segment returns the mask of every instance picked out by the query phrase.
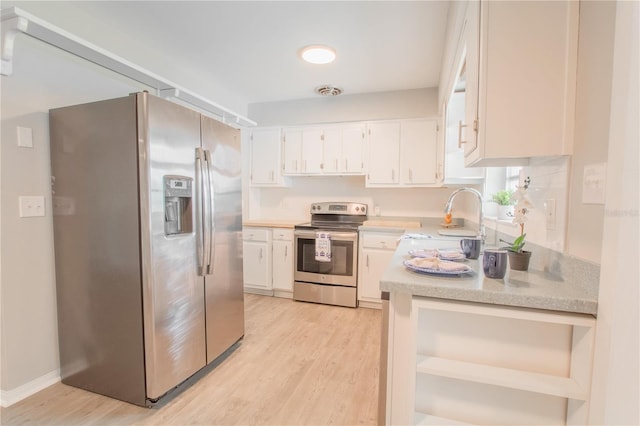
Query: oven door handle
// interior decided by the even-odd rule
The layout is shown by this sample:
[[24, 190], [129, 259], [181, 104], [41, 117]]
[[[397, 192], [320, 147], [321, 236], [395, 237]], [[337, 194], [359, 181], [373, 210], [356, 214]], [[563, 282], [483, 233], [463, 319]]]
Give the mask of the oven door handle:
[[[350, 241], [355, 242], [357, 239], [357, 232], [347, 232], [333, 231], [329, 231], [328, 233], [332, 241]], [[316, 232], [326, 232], [321, 230], [315, 231], [307, 231], [297, 230], [293, 233], [298, 237], [302, 237], [314, 239], [316, 238]]]

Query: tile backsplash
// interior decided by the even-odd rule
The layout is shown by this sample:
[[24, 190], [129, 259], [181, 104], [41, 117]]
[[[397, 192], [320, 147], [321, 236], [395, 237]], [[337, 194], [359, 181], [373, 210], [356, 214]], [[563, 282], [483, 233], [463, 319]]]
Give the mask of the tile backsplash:
[[[528, 213], [525, 231], [529, 242], [561, 252], [565, 250], [565, 239], [567, 231], [566, 220], [568, 212], [568, 202], [570, 157], [545, 157], [531, 159], [530, 164], [522, 168], [520, 175], [521, 184], [526, 177], [530, 177], [530, 183], [528, 193], [534, 205], [533, 209]], [[508, 221], [499, 221], [489, 218], [486, 223], [487, 228], [514, 237], [519, 235], [520, 230], [518, 226]], [[555, 218], [548, 216], [552, 216], [553, 205], [555, 205]], [[491, 232], [488, 232], [488, 238], [492, 238]]]

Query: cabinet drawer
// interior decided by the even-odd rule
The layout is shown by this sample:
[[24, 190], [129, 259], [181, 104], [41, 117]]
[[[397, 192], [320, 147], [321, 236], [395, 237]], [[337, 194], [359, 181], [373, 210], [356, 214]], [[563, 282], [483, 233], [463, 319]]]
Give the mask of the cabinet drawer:
[[258, 228], [243, 228], [243, 241], [263, 241], [267, 242], [270, 241], [270, 229]]
[[368, 248], [375, 248], [382, 249], [395, 250], [398, 243], [398, 239], [402, 234], [378, 234], [362, 233], [362, 239], [363, 247]]
[[293, 230], [289, 229], [275, 228], [272, 231], [272, 236], [273, 240], [293, 241]]

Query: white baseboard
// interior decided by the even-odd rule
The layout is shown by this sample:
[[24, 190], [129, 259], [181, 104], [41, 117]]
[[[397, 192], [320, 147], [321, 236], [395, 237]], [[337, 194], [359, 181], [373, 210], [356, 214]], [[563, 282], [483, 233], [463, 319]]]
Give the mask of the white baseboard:
[[0, 390], [0, 406], [4, 407], [8, 407], [60, 381], [61, 379], [60, 374], [60, 370], [58, 369], [53, 371], [11, 390]]
[[269, 296], [273, 296], [273, 290], [269, 290], [265, 289], [251, 287], [245, 286], [244, 288], [244, 292], [247, 293], [262, 295]]
[[368, 308], [373, 309], [381, 309], [382, 307], [382, 302], [380, 301], [375, 301], [359, 300], [358, 303], [358, 307]]
[[273, 296], [276, 297], [292, 299], [293, 297], [293, 293], [292, 291], [282, 290], [278, 290], [274, 289], [273, 292]]

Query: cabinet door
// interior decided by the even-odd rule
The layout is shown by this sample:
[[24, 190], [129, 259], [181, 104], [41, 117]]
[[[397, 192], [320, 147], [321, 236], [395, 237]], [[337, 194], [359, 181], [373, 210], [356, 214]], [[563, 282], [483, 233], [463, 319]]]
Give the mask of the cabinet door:
[[329, 174], [336, 174], [344, 171], [342, 162], [343, 154], [343, 147], [342, 132], [339, 127], [330, 127], [324, 129], [324, 138], [323, 167], [323, 172]]
[[405, 185], [416, 185], [435, 184], [436, 180], [437, 154], [437, 120], [415, 120], [403, 121], [401, 124], [401, 183]]
[[480, 2], [479, 39], [479, 86], [477, 108], [478, 131], [477, 148], [472, 152], [465, 151], [466, 165], [506, 166], [527, 164], [527, 158], [572, 154], [575, 102], [579, 2], [548, 2], [544, 1], [510, 2], [488, 2]]
[[251, 154], [251, 184], [257, 186], [263, 185], [268, 186], [277, 185], [281, 183], [280, 165], [280, 145], [281, 133], [280, 129], [254, 129], [251, 134], [250, 140]]
[[380, 123], [370, 123], [368, 129], [368, 165], [367, 184], [397, 184], [399, 180], [400, 122], [382, 122]]
[[258, 288], [266, 290], [271, 289], [271, 256], [268, 243], [256, 241], [243, 241], [243, 266], [244, 286]]
[[466, 78], [465, 93], [465, 107], [464, 122], [458, 124], [462, 126], [460, 139], [464, 142], [464, 153], [465, 157], [476, 150], [477, 146], [478, 132], [478, 104], [479, 82], [479, 70], [480, 18], [480, 1], [471, 1], [467, 3], [467, 11], [465, 17], [464, 32], [462, 36], [465, 41], [465, 64], [464, 66]]
[[283, 161], [283, 174], [299, 174], [302, 169], [302, 129], [286, 129], [283, 139], [283, 147], [282, 151]]
[[344, 172], [350, 174], [362, 174], [364, 170], [365, 138], [365, 128], [361, 125], [356, 125], [352, 126], [347, 126], [343, 127], [341, 132], [342, 136], [342, 156], [340, 168]]
[[307, 129], [304, 129], [302, 135], [302, 172], [305, 174], [319, 174], [322, 172], [323, 162], [323, 132], [321, 128], [311, 128]]
[[369, 249], [362, 249], [360, 276], [358, 278], [358, 299], [368, 301], [379, 302], [381, 299], [380, 280], [385, 271], [390, 263], [394, 253], [393, 251]]
[[[465, 91], [453, 92], [444, 107], [445, 113], [445, 118], [444, 141], [445, 145], [444, 154], [444, 178], [443, 183], [448, 184], [477, 184], [481, 183], [484, 176], [484, 168], [480, 167], [464, 167], [464, 146], [461, 147], [458, 141], [459, 136], [459, 123], [466, 121], [465, 114], [466, 97]], [[466, 78], [462, 74], [459, 79]]]
[[273, 271], [273, 289], [276, 290], [293, 291], [293, 245], [292, 241], [286, 241], [274, 240], [272, 243], [273, 258], [272, 259]]

